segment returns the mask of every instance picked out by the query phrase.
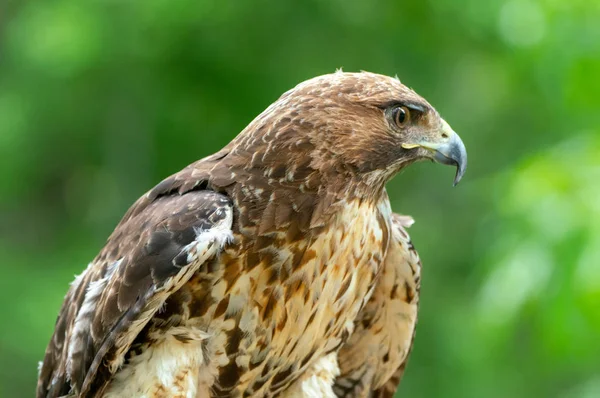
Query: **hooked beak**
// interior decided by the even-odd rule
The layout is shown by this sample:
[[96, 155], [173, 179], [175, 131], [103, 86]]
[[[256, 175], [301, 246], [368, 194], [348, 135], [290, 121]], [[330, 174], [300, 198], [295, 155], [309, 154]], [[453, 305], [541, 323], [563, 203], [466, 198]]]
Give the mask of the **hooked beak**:
[[460, 138], [445, 121], [442, 121], [441, 138], [438, 142], [425, 141], [414, 144], [401, 144], [405, 149], [421, 147], [432, 152], [432, 159], [437, 162], [442, 164], [456, 166], [457, 169], [453, 185], [456, 186], [466, 171], [467, 163], [467, 155], [465, 146]]

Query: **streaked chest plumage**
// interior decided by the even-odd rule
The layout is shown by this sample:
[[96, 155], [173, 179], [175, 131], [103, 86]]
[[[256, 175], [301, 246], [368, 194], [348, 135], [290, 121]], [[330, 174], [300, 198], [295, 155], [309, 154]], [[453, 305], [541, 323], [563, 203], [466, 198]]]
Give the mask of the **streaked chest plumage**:
[[[340, 348], [352, 332], [354, 319], [369, 297], [385, 257], [390, 233], [390, 212], [388, 200], [375, 205], [355, 201], [345, 204], [327, 225], [307, 235], [293, 230], [293, 226], [269, 234], [252, 236], [251, 230], [235, 231], [234, 241], [217, 259], [204, 265], [184, 287], [170, 297], [165, 307], [150, 323], [140, 340], [144, 342], [138, 353], [154, 342], [164, 341], [165, 329], [175, 327], [180, 332], [175, 338], [178, 344], [188, 345], [190, 350], [202, 350], [201, 356], [211, 369], [202, 376], [211, 375], [212, 379], [206, 381], [212, 395], [218, 397], [252, 396], [259, 397], [276, 395], [285, 389], [315, 362]], [[203, 335], [202, 344], [190, 344], [194, 333]]]

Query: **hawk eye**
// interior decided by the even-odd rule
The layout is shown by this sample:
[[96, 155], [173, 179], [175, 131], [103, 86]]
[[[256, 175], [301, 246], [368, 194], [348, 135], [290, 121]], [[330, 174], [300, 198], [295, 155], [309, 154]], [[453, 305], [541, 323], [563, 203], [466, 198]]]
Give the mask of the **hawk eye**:
[[395, 107], [392, 111], [392, 116], [395, 123], [398, 127], [403, 127], [409, 122], [410, 118], [410, 112], [408, 108], [404, 106], [397, 106], [399, 107]]

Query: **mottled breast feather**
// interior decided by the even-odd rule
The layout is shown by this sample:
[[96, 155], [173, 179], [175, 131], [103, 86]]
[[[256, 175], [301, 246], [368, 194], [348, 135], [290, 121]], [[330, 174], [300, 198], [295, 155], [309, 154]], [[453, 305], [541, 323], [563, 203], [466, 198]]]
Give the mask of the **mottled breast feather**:
[[393, 222], [392, 239], [381, 272], [381, 276], [369, 301], [359, 314], [355, 322], [355, 331], [339, 352], [338, 357], [341, 374], [336, 380], [334, 390], [339, 397], [352, 398], [392, 398], [403, 374], [413, 343], [416, 327], [420, 288], [421, 263], [406, 231], [413, 222], [411, 217], [394, 214], [392, 218]]

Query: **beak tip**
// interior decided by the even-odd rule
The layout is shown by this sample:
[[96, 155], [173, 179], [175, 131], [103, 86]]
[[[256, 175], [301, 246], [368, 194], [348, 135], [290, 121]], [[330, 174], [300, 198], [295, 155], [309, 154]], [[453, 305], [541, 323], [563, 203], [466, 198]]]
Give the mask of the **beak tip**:
[[453, 184], [454, 188], [460, 182], [462, 178], [465, 173], [467, 166], [467, 154], [466, 149], [462, 141], [459, 136], [455, 133], [451, 147], [450, 153], [450, 157], [454, 162], [456, 166], [456, 173], [455, 178]]
[[457, 164], [457, 166], [455, 178], [453, 182], [453, 187], [456, 187], [461, 180], [464, 174], [465, 170], [464, 166], [461, 164]]

